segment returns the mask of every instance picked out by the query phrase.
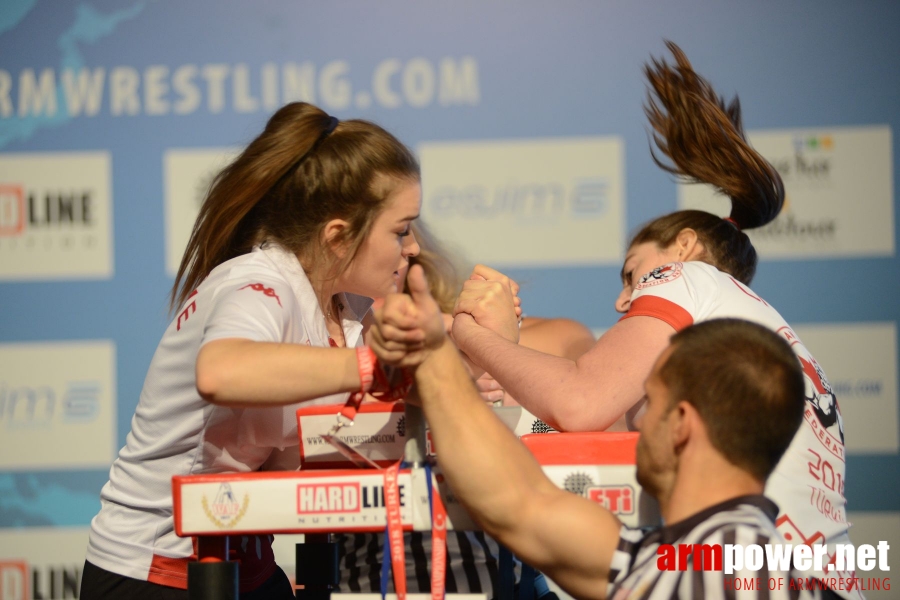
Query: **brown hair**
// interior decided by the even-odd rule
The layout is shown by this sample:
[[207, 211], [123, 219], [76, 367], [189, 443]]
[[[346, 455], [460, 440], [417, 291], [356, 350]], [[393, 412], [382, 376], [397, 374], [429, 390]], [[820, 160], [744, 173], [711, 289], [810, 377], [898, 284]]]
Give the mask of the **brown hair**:
[[781, 210], [784, 200], [783, 182], [776, 169], [749, 145], [743, 131], [739, 98], [735, 98], [727, 105], [707, 81], [697, 74], [680, 48], [672, 42], [665, 42], [677, 62], [671, 66], [663, 60], [653, 59], [644, 69], [651, 88], [645, 110], [653, 130], [652, 138], [660, 153], [670, 160], [671, 164], [664, 162], [651, 145], [653, 160], [663, 169], [689, 182], [711, 184], [730, 199], [732, 207], [729, 217], [732, 223], [704, 211], [690, 210], [678, 211], [651, 221], [635, 235], [630, 245], [652, 241], [662, 248], [669, 247], [683, 228], [695, 229], [706, 251], [702, 259], [748, 285], [756, 272], [757, 254], [744, 230], [760, 227], [772, 221]]
[[171, 300], [173, 307], [182, 304], [188, 296], [217, 265], [252, 250], [253, 245], [269, 239], [298, 255], [306, 267], [319, 257], [321, 230], [330, 219], [342, 218], [350, 225], [335, 243], [347, 245], [348, 252], [335, 266], [333, 276], [338, 275], [353, 260], [387, 198], [403, 182], [420, 180], [419, 164], [413, 154], [391, 134], [375, 124], [360, 120], [337, 122], [322, 110], [308, 103], [295, 102], [282, 107], [269, 120], [263, 132], [229, 165], [216, 176], [199, 213], [173, 285]]
[[803, 418], [804, 405], [804, 380], [800, 364], [787, 342], [774, 332], [759, 325], [738, 319], [715, 319], [690, 326], [671, 337], [672, 352], [658, 372], [661, 379], [668, 389], [672, 408], [680, 401], [686, 401], [696, 408], [706, 427], [711, 443], [727, 460], [763, 481], [773, 470], [791, 442]]
[[[411, 223], [411, 229], [420, 247], [418, 255], [410, 258], [410, 265], [419, 264], [423, 267], [429, 286], [431, 294], [437, 302], [442, 312], [448, 314], [452, 312], [462, 285], [456, 265], [442, 245], [433, 235], [422, 220], [418, 220]], [[404, 292], [409, 293], [408, 286], [404, 285]]]

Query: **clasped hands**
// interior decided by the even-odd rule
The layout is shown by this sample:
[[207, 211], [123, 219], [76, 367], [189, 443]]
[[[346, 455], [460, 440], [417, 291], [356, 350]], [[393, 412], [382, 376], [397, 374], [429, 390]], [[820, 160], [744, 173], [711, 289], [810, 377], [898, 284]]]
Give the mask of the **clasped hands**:
[[[392, 294], [387, 296], [382, 307], [375, 312], [375, 324], [367, 335], [366, 341], [382, 363], [407, 368], [414, 368], [420, 365], [436, 350], [448, 341], [445, 319], [431, 294], [421, 266], [413, 265], [406, 279], [410, 294]], [[470, 339], [481, 330], [489, 330], [517, 344], [519, 331], [518, 322], [521, 315], [521, 303], [518, 297], [519, 284], [497, 271], [479, 264], [465, 283], [454, 308], [451, 335], [457, 341]]]

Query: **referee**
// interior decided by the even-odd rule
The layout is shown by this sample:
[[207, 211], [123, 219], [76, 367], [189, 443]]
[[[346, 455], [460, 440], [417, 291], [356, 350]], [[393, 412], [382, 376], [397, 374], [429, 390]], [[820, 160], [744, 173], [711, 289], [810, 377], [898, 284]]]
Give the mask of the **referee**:
[[[637, 448], [637, 478], [644, 489], [658, 499], [665, 526], [648, 533], [624, 527], [612, 513], [586, 499], [559, 489], [547, 479], [534, 459], [480, 399], [446, 331], [419, 267], [409, 274], [410, 295], [391, 295], [376, 316], [378, 324], [368, 341], [383, 362], [415, 367], [418, 392], [436, 446], [442, 448], [439, 465], [454, 493], [484, 530], [530, 565], [543, 572], [576, 598], [733, 598], [735, 581], [760, 580], [762, 590], [741, 590], [741, 598], [835, 598], [832, 590], [806, 589], [809, 573], [737, 570], [731, 575], [715, 570], [694, 570], [693, 556], [673, 570], [659, 570], [657, 549], [663, 544], [782, 544], [774, 523], [778, 507], [763, 495], [765, 482], [792, 439], [803, 418], [804, 385], [800, 363], [780, 336], [758, 325], [735, 319], [712, 320], [689, 327], [674, 335], [645, 382], [647, 408], [639, 424], [641, 434]], [[415, 329], [425, 332], [425, 343], [406, 345], [401, 332]]]

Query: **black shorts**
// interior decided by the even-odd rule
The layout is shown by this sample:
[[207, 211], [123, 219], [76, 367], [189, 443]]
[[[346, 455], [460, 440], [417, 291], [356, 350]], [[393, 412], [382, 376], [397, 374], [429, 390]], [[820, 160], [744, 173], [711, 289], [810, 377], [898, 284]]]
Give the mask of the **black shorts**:
[[[116, 574], [96, 566], [86, 560], [83, 571], [79, 598], [83, 600], [189, 600], [188, 591], [161, 585]], [[290, 581], [280, 567], [276, 567], [276, 571], [264, 583], [254, 590], [240, 593], [241, 600], [256, 600], [269, 599], [282, 600], [295, 600], [295, 594]]]

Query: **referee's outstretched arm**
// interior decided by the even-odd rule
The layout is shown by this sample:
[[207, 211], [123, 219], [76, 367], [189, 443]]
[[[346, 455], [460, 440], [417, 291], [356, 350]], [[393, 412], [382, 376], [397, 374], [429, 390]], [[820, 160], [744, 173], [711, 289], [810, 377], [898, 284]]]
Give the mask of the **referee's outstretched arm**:
[[409, 274], [411, 297], [398, 295], [390, 298], [377, 316], [379, 334], [368, 340], [380, 357], [398, 362], [400, 344], [386, 340], [390, 332], [421, 328], [425, 333], [425, 343], [406, 356], [416, 355], [419, 363], [416, 372], [418, 392], [439, 458], [441, 469], [454, 493], [485, 531], [511, 550], [525, 562], [545, 573], [570, 593], [579, 598], [604, 598], [607, 593], [609, 566], [618, 541], [621, 524], [609, 511], [583, 498], [559, 489], [547, 478], [534, 458], [487, 406], [478, 393], [460, 359], [458, 351], [445, 333], [439, 309], [428, 293], [424, 278], [417, 269]]

